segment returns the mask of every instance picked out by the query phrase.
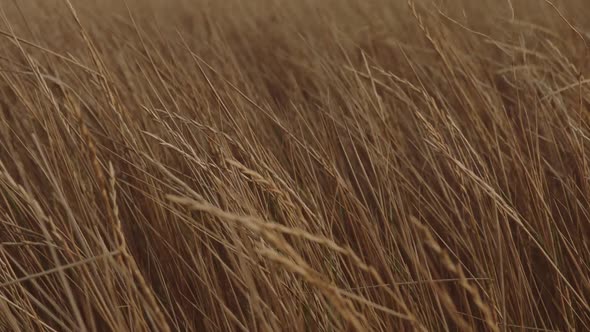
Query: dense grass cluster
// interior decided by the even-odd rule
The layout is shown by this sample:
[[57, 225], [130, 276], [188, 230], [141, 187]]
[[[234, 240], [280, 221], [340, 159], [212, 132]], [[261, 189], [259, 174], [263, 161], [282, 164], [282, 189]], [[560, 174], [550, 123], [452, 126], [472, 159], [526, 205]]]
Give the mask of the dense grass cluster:
[[104, 0], [7, 0], [0, 3], [0, 328], [4, 331], [169, 331], [226, 330], [259, 331], [301, 330], [452, 331], [582, 331], [590, 329], [590, 83], [590, 11], [587, 0], [449, 0], [445, 1], [335, 0]]

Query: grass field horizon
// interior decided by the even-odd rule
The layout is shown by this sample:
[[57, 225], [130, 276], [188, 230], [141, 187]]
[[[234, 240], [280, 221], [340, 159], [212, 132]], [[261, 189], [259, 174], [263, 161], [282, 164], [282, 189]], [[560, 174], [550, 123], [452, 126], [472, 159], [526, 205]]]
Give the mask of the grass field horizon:
[[144, 0], [16, 0], [0, 2], [0, 330], [11, 331], [590, 331], [590, 71], [590, 7], [582, 0], [433, 1], [337, 0]]

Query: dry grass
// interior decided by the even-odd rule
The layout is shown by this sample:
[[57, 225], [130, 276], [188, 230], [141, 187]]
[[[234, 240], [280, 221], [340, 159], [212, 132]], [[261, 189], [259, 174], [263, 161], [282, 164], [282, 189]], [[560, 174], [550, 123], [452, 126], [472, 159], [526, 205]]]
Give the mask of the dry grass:
[[93, 1], [71, 0], [4, 1], [0, 4], [0, 330], [13, 331], [358, 330], [481, 331], [582, 331], [590, 329], [590, 79], [590, 9], [585, 0], [430, 1], [348, 0], [125, 0]]

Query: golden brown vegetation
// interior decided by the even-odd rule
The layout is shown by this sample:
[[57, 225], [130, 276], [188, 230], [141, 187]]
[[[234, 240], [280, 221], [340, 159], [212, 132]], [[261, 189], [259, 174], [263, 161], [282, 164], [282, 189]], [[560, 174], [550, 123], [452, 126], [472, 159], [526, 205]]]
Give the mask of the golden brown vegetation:
[[590, 329], [590, 79], [590, 9], [585, 0], [430, 1], [350, 0], [137, 0], [133, 1], [31, 0], [1, 2], [0, 48], [0, 330], [20, 331], [351, 330], [400, 330], [581, 331]]

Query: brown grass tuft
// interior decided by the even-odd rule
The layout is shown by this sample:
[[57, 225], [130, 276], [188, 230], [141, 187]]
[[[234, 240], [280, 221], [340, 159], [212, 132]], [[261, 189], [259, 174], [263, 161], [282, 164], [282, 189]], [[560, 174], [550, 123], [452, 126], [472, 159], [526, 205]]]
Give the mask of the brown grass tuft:
[[340, 0], [293, 1], [279, 0], [103, 0], [29, 0], [0, 3], [0, 331], [279, 331], [399, 331], [590, 331], [590, 115], [590, 8], [584, 0], [433, 1]]

